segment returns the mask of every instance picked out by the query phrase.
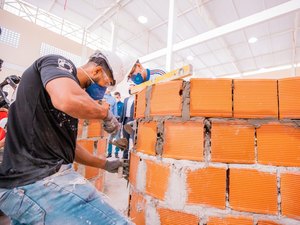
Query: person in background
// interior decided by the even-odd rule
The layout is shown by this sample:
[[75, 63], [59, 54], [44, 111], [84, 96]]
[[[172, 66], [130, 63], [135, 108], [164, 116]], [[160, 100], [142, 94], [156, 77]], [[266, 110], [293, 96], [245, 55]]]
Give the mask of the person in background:
[[[111, 95], [111, 91], [107, 89], [103, 98], [109, 105], [110, 106], [110, 110], [115, 117], [118, 118], [118, 112], [116, 99]], [[108, 143], [107, 154], [107, 158], [112, 157], [112, 143]], [[116, 158], [118, 158], [117, 156]]]
[[[148, 69], [143, 67], [139, 60], [130, 59], [129, 63], [128, 61], [129, 66], [129, 70], [127, 70], [128, 72], [126, 73], [127, 75], [128, 82], [137, 85], [141, 84], [147, 81], [154, 81], [156, 78], [165, 74], [165, 71], [158, 69]], [[136, 123], [133, 121], [132, 121], [125, 123], [123, 126], [123, 131], [128, 134], [133, 135], [134, 132], [136, 128]]]
[[[0, 222], [9, 224], [9, 219], [0, 209]], [[2, 152], [1, 148], [3, 148], [5, 140], [6, 139], [2, 139], [0, 142], [0, 164], [2, 161]], [[4, 60], [0, 59], [0, 72], [2, 71], [2, 67], [3, 61]], [[2, 30], [0, 26], [0, 35], [2, 34]]]
[[142, 83], [150, 80], [152, 81], [157, 77], [165, 74], [165, 71], [158, 69], [150, 69], [152, 70], [143, 67], [139, 60], [136, 60], [133, 64], [127, 76], [128, 80], [131, 80], [134, 84], [138, 85]]
[[0, 73], [2, 70], [2, 66], [4, 61], [0, 58]]
[[[135, 95], [132, 95], [131, 92], [132, 87], [133, 87], [136, 85], [131, 83], [129, 85], [129, 92], [130, 96], [124, 99], [124, 104], [121, 116], [121, 123], [123, 126], [130, 122], [134, 120], [134, 105]], [[133, 138], [131, 134], [127, 133], [126, 130], [123, 129], [123, 137], [127, 139], [129, 144], [129, 138]], [[129, 145], [128, 146], [124, 151], [123, 154], [123, 159], [128, 159], [129, 147]]]
[[[0, 148], [1, 150], [4, 146], [5, 140], [5, 136], [4, 138], [0, 140]], [[1, 107], [0, 110], [0, 112], [3, 112], [8, 113], [8, 109], [7, 109], [3, 107]], [[4, 61], [1, 59], [0, 60], [0, 73], [2, 70], [2, 66]], [[0, 150], [1, 151], [0, 154], [0, 162], [2, 162], [2, 151]]]
[[117, 102], [117, 108], [118, 114], [118, 118], [120, 118], [122, 113], [124, 103], [121, 101], [121, 96], [120, 92], [116, 92], [115, 91], [114, 96]]
[[110, 110], [112, 113], [116, 118], [118, 117], [118, 113], [117, 102], [115, 98], [111, 95], [111, 91], [107, 89], [104, 95], [103, 99], [109, 104], [110, 108]]
[[[120, 120], [123, 108], [124, 103], [121, 100], [121, 96], [120, 92], [116, 92], [115, 91], [114, 96], [117, 102], [117, 107], [118, 117], [117, 117], [120, 123]], [[118, 156], [120, 148], [117, 145], [115, 148], [115, 157], [118, 158], [119, 158], [119, 154]], [[119, 134], [120, 136], [120, 133]]]
[[[1, 149], [5, 146], [4, 145], [5, 141], [5, 136], [4, 138], [0, 140], [0, 149]], [[0, 107], [0, 112], [6, 112], [4, 113], [8, 114], [8, 109], [2, 107], [1, 109]], [[2, 161], [2, 150], [1, 150], [0, 151], [1, 151], [0, 158], [0, 164]], [[1, 119], [0, 121], [1, 123]]]
[[95, 156], [76, 142], [77, 136], [78, 119], [98, 119], [103, 121], [104, 130], [112, 134], [117, 133], [121, 127], [117, 120], [110, 111], [107, 103], [99, 104], [98, 100], [102, 99], [107, 87], [114, 86], [124, 78], [122, 62], [115, 53], [96, 50], [89, 58], [88, 62], [80, 67], [76, 68], [72, 61], [60, 55], [47, 55], [36, 60], [23, 74], [18, 89], [16, 99], [10, 106], [8, 120], [8, 126], [5, 144], [3, 161], [0, 167], [0, 209], [12, 219], [11, 224], [42, 224], [46, 225], [65, 224], [80, 225], [84, 223], [95, 224], [132, 224], [122, 214], [109, 205], [95, 187], [79, 174], [73, 170], [72, 165], [74, 161], [85, 165], [103, 169], [109, 172], [116, 173], [123, 164], [119, 159], [109, 160]]

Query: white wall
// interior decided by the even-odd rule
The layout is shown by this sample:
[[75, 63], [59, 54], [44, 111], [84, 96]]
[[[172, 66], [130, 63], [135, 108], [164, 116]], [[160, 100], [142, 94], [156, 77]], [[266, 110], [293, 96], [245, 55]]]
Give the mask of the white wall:
[[[21, 18], [4, 10], [0, 10], [0, 26], [11, 30], [15, 32], [20, 33], [20, 40], [18, 48], [16, 48], [0, 43], [0, 56], [4, 61], [2, 72], [0, 72], [0, 83], [6, 76], [14, 74], [21, 76], [23, 71], [29, 66], [31, 65], [34, 60], [40, 57], [40, 52], [41, 44], [44, 43], [82, 57], [82, 62], [86, 62], [89, 55], [92, 54], [93, 50], [67, 38], [60, 35]], [[121, 82], [123, 83], [117, 86], [117, 91], [121, 92], [123, 100], [128, 94], [128, 89], [127, 82]]]

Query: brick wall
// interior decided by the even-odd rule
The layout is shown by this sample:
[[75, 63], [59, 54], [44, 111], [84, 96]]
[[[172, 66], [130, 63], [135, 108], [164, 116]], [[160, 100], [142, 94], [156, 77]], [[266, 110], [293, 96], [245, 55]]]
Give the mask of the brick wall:
[[207, 79], [192, 79], [188, 82], [180, 80], [163, 83], [148, 87], [136, 95], [136, 119], [138, 126], [135, 137], [134, 146], [131, 152], [130, 173], [130, 190], [129, 215], [136, 224], [158, 225], [163, 224], [196, 224], [259, 225], [300, 224], [300, 88], [300, 77], [277, 80], [257, 80]]
[[[107, 141], [108, 135], [103, 129], [100, 120], [79, 120], [78, 129], [78, 134], [77, 143], [81, 145], [91, 153], [99, 157], [106, 157]], [[104, 170], [92, 167], [86, 166], [76, 163], [74, 163], [74, 168], [78, 172], [92, 183], [93, 183], [98, 190], [103, 192], [104, 188], [104, 182], [105, 174]]]

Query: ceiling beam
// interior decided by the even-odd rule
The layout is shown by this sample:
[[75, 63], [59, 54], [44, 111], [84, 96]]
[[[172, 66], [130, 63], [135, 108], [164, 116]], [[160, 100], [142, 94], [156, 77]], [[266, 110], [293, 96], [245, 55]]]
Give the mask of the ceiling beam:
[[[173, 45], [173, 52], [183, 49], [202, 43], [215, 38], [223, 36], [226, 34], [239, 30], [271, 19], [294, 11], [300, 9], [300, 0], [292, 0], [287, 2], [271, 8], [263, 11], [241, 19], [219, 27], [204, 33], [185, 40]], [[162, 56], [166, 54], [167, 50], [168, 49], [164, 48], [144, 56], [140, 58], [140, 62], [147, 62]]]
[[[206, 24], [208, 25], [209, 29], [214, 29], [217, 27], [216, 24], [211, 17], [209, 12], [208, 10], [202, 2], [201, 6], [197, 0], [198, 6], [198, 11], [200, 15], [203, 19]], [[227, 42], [226, 42], [224, 38], [220, 37], [219, 40], [224, 47], [224, 51], [231, 57], [230, 62], [237, 72], [240, 73], [241, 71], [237, 64], [235, 63], [236, 59], [232, 51], [229, 47]], [[214, 56], [213, 51], [211, 51], [211, 52]]]
[[56, 0], [53, 0], [50, 5], [48, 9], [46, 10], [49, 12], [51, 12], [56, 2]]
[[174, 69], [173, 67], [174, 63], [173, 56], [173, 48], [172, 48], [175, 35], [176, 31], [177, 10], [177, 5], [175, 0], [169, 0], [169, 5], [168, 28], [167, 45], [166, 64], [166, 71], [170, 71]]
[[5, 0], [0, 0], [0, 9], [3, 9], [4, 7]]
[[105, 10], [102, 14], [95, 18], [86, 28], [87, 30], [91, 32], [98, 28], [100, 26], [104, 23], [110, 18], [116, 14], [119, 10], [121, 8], [127, 5], [131, 0], [117, 0], [117, 2], [113, 5]]
[[[138, 39], [143, 35], [144, 35], [145, 32], [149, 32], [149, 33], [154, 30], [168, 23], [168, 20], [165, 20], [153, 26], [148, 29], [149, 28], [144, 29], [144, 30], [124, 41], [122, 41], [120, 45], [124, 44], [124, 43], [126, 44], [131, 41]], [[183, 16], [196, 8], [198, 6], [194, 6], [184, 11], [177, 14], [177, 18]], [[155, 14], [156, 13], [154, 9], [152, 9], [151, 6], [148, 5], [147, 2], [145, 2], [152, 10]], [[163, 40], [159, 40], [157, 41], [161, 41]]]

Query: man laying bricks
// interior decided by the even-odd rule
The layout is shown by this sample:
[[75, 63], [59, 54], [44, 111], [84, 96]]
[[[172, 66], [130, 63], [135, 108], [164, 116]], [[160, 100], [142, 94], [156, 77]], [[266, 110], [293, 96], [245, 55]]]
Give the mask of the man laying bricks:
[[158, 69], [154, 69], [152, 70], [144, 68], [140, 62], [138, 61], [140, 60], [135, 60], [130, 70], [127, 75], [128, 79], [129, 80], [130, 80], [137, 85], [138, 85], [149, 80], [153, 80], [158, 76], [165, 74], [166, 73], [162, 70]]
[[[165, 71], [158, 69], [150, 69], [152, 70], [143, 67], [139, 60], [133, 60], [133, 62], [131, 62], [131, 65], [129, 70], [126, 75], [127, 75], [128, 81], [132, 82], [136, 85], [138, 85], [150, 80], [150, 81], [154, 81], [156, 77], [161, 76], [165, 74]], [[133, 135], [135, 128], [136, 130], [136, 125], [133, 120], [124, 125], [124, 129], [128, 134]]]
[[108, 109], [108, 105], [100, 105], [93, 99], [101, 99], [107, 87], [115, 85], [123, 79], [122, 64], [120, 59], [113, 53], [96, 51], [85, 65], [76, 69], [71, 61], [59, 55], [50, 55], [42, 57], [34, 62], [23, 74], [22, 79], [19, 85], [16, 100], [11, 105], [9, 112], [8, 128], [5, 145], [3, 162], [0, 168], [0, 209], [11, 218], [13, 224], [38, 224], [53, 225], [62, 224], [66, 225], [93, 224], [131, 224], [128, 220], [106, 203], [96, 189], [80, 175], [73, 170], [71, 166], [74, 160], [79, 163], [103, 169], [114, 174], [123, 163], [118, 159], [109, 162], [104, 158], [95, 157], [82, 147], [76, 143], [78, 119], [98, 119], [103, 120], [104, 128], [108, 133], [114, 134], [120, 129], [120, 125]]

